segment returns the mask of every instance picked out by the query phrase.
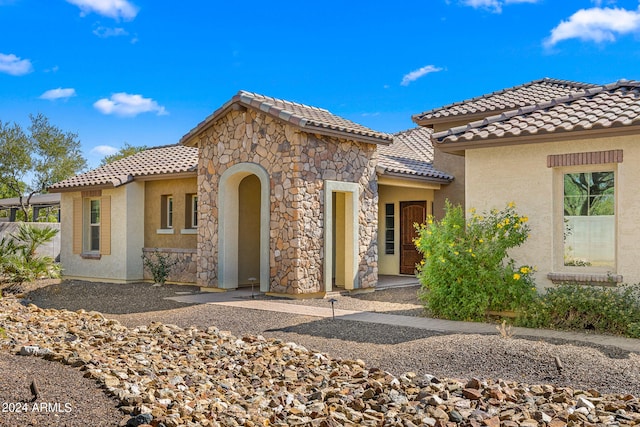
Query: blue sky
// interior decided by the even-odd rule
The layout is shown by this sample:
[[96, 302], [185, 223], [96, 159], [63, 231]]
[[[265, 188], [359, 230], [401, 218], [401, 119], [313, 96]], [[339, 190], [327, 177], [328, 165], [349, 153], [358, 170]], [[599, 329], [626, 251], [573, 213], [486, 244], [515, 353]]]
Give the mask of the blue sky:
[[317, 106], [377, 130], [394, 132], [413, 127], [410, 116], [438, 106], [545, 77], [604, 84], [623, 78], [640, 80], [640, 10], [638, 1], [482, 0], [363, 1], [273, 2], [246, 0], [239, 2], [194, 0], [174, 1], [142, 0], [0, 0], [0, 121], [29, 125], [28, 114], [41, 112], [63, 130], [77, 132], [91, 167], [127, 142], [133, 145], [163, 145], [173, 143], [241, 89]]

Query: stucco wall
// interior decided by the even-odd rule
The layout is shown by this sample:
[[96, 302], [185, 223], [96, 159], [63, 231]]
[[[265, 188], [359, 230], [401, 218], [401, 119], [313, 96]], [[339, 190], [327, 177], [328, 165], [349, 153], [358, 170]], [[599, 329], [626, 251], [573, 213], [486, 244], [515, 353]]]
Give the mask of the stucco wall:
[[466, 192], [467, 208], [474, 207], [481, 211], [496, 208], [501, 209], [510, 201], [516, 202], [518, 211], [530, 218], [531, 234], [525, 245], [512, 251], [513, 256], [521, 263], [537, 266], [536, 282], [541, 288], [552, 284], [547, 278], [548, 273], [579, 272], [590, 273], [590, 268], [578, 267], [565, 267], [561, 261], [563, 256], [562, 239], [563, 228], [557, 218], [562, 218], [562, 174], [575, 171], [586, 171], [600, 165], [588, 166], [552, 168], [547, 167], [547, 155], [602, 151], [618, 149], [623, 150], [624, 159], [623, 163], [612, 163], [608, 169], [616, 171], [616, 204], [617, 238], [616, 242], [617, 266], [611, 273], [622, 275], [625, 283], [640, 283], [640, 265], [637, 261], [637, 243], [640, 239], [640, 195], [637, 191], [637, 184], [640, 179], [640, 150], [637, 145], [637, 137], [629, 136], [520, 145], [466, 150]]
[[[427, 201], [427, 211], [431, 215], [431, 206], [434, 199], [434, 190], [402, 187], [385, 185], [379, 185], [379, 220], [380, 228], [378, 238], [379, 274], [394, 275], [399, 275], [400, 257], [400, 201]], [[385, 255], [385, 204], [394, 203], [394, 254]]]
[[[197, 177], [189, 178], [146, 181], [144, 193], [144, 225], [145, 239], [144, 246], [151, 248], [168, 248], [195, 249], [197, 238], [194, 230], [192, 234], [184, 234], [186, 229], [187, 194], [197, 194]], [[161, 229], [161, 201], [163, 195], [173, 195], [173, 234], [159, 234], [157, 229]]]
[[433, 167], [438, 170], [453, 176], [454, 180], [450, 183], [442, 186], [434, 195], [434, 201], [433, 214], [436, 219], [440, 219], [444, 216], [446, 203], [447, 199], [452, 205], [459, 205], [465, 208], [465, 160], [464, 156], [456, 155], [442, 152], [436, 148], [434, 151], [434, 156]]
[[233, 110], [198, 136], [199, 154], [198, 192], [201, 208], [198, 247], [198, 283], [202, 286], [218, 286], [218, 226], [217, 217], [220, 209], [216, 195], [220, 177], [228, 168], [239, 163], [250, 162], [259, 165], [268, 172], [270, 181], [269, 286], [270, 292], [295, 294], [321, 292], [323, 288], [324, 241], [323, 236], [324, 210], [323, 189], [325, 180], [352, 182], [359, 184], [359, 264], [356, 268], [361, 288], [373, 286], [377, 280], [377, 177], [375, 171], [378, 156], [374, 145], [303, 133], [292, 126], [250, 109], [244, 112]]
[[66, 192], [61, 194], [61, 210], [63, 214], [61, 218], [61, 252], [60, 256], [64, 276], [70, 278], [77, 278], [90, 280], [125, 281], [141, 280], [143, 276], [141, 254], [142, 256], [143, 237], [144, 183], [133, 182], [124, 186], [113, 189], [102, 189], [102, 196], [110, 196], [111, 202], [111, 253], [107, 255], [101, 255], [99, 259], [92, 259], [84, 258], [79, 254], [73, 254], [72, 248], [73, 234], [73, 199], [81, 197], [81, 192]]

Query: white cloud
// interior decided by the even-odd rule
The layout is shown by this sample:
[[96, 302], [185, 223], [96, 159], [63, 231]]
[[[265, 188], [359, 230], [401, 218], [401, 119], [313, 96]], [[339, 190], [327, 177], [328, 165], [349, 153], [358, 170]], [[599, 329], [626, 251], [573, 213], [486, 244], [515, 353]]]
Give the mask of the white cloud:
[[135, 18], [139, 10], [139, 8], [127, 0], [68, 0], [66, 1], [79, 7], [83, 16], [93, 12], [103, 16], [109, 17], [115, 19], [120, 19], [131, 20]]
[[93, 104], [95, 108], [104, 114], [114, 114], [120, 116], [128, 116], [132, 117], [142, 113], [151, 112], [156, 112], [157, 115], [167, 115], [168, 113], [164, 107], [159, 105], [155, 100], [149, 98], [145, 98], [138, 94], [114, 93], [110, 99], [104, 98], [97, 101]]
[[504, 5], [512, 4], [529, 3], [533, 4], [542, 1], [540, 0], [462, 0], [462, 3], [466, 5], [477, 9], [480, 8], [487, 9], [495, 13], [501, 13]]
[[76, 96], [76, 92], [74, 88], [56, 88], [58, 89], [53, 89], [45, 91], [40, 97], [40, 99], [53, 100], [67, 98], [71, 97]]
[[408, 86], [412, 82], [430, 73], [442, 71], [442, 68], [436, 67], [433, 65], [428, 65], [419, 69], [412, 71], [404, 76], [400, 84], [403, 86]]
[[96, 27], [92, 33], [101, 38], [107, 38], [111, 37], [126, 36], [130, 34], [122, 27], [111, 28], [101, 26]]
[[89, 151], [93, 154], [97, 154], [102, 156], [106, 156], [114, 154], [119, 151], [118, 150], [118, 149], [114, 147], [107, 145], [98, 145]]
[[24, 75], [29, 73], [33, 71], [33, 67], [29, 59], [22, 59], [13, 54], [8, 54], [8, 55], [0, 53], [0, 72], [16, 76]]
[[559, 25], [552, 29], [550, 36], [545, 40], [544, 44], [548, 47], [553, 46], [559, 42], [564, 40], [576, 38], [585, 41], [593, 41], [598, 43], [608, 41], [615, 41], [616, 36], [632, 33], [640, 31], [640, 10], [628, 10], [620, 8], [592, 8], [590, 9], [582, 9], [576, 12], [566, 21], [562, 21]]

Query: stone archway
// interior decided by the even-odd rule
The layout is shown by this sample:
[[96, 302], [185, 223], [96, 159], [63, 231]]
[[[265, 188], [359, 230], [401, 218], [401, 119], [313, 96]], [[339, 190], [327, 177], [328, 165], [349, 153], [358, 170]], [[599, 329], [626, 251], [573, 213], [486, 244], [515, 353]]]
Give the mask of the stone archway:
[[240, 244], [239, 233], [240, 219], [240, 186], [244, 179], [253, 175], [258, 178], [260, 199], [259, 204], [259, 236], [259, 277], [255, 277], [259, 280], [260, 292], [268, 292], [270, 287], [269, 278], [270, 267], [269, 263], [270, 255], [269, 235], [270, 219], [270, 181], [268, 173], [262, 166], [252, 163], [239, 163], [227, 169], [220, 178], [218, 197], [218, 287], [225, 289], [236, 289], [241, 282], [245, 282], [247, 278], [240, 278], [238, 268], [238, 252]]

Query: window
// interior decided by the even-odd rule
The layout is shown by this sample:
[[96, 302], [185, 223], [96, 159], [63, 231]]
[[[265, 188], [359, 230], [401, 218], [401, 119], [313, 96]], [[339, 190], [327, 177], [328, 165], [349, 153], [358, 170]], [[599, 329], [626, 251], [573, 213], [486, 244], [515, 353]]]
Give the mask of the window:
[[615, 175], [613, 171], [599, 171], [595, 172], [565, 173], [563, 177], [564, 264], [565, 266], [582, 267], [597, 267], [609, 269], [615, 267]]
[[395, 251], [395, 217], [394, 212], [395, 206], [392, 202], [388, 204], [385, 204], [385, 254], [389, 254], [393, 255]]
[[185, 227], [188, 229], [192, 229], [197, 228], [198, 222], [198, 196], [195, 194], [186, 194], [186, 204]]
[[110, 196], [103, 196], [100, 190], [89, 190], [82, 192], [81, 197], [73, 198], [72, 220], [73, 224], [72, 231], [72, 253], [81, 255], [84, 258], [100, 259], [101, 255], [111, 255], [111, 205]]
[[92, 252], [99, 251], [100, 247], [100, 200], [94, 199], [89, 201], [90, 205], [90, 210], [89, 217], [90, 215], [89, 226], [89, 235], [88, 250]]
[[161, 229], [173, 229], [173, 196], [169, 195], [162, 195], [161, 198]]

